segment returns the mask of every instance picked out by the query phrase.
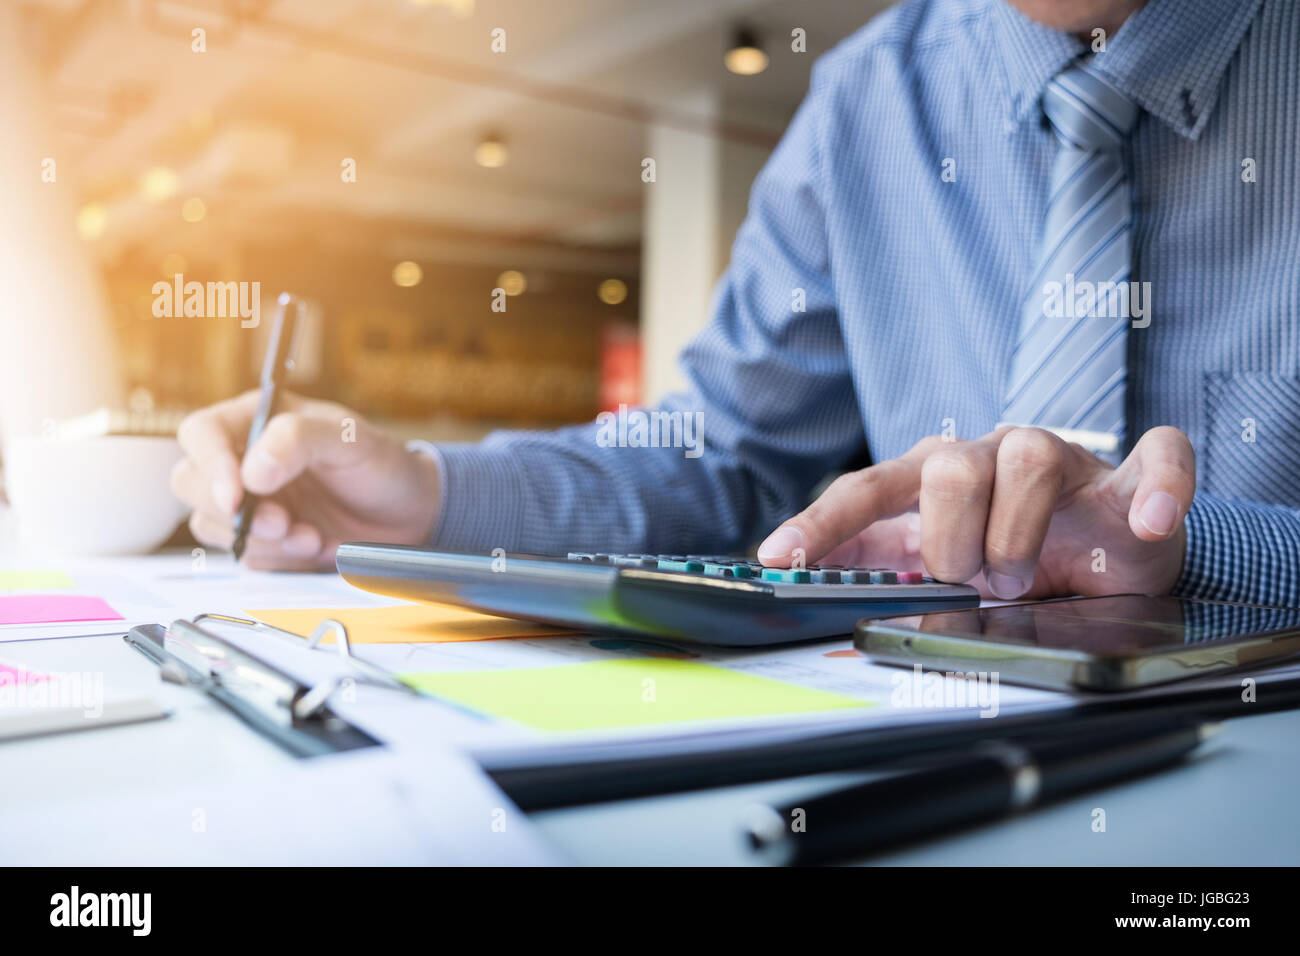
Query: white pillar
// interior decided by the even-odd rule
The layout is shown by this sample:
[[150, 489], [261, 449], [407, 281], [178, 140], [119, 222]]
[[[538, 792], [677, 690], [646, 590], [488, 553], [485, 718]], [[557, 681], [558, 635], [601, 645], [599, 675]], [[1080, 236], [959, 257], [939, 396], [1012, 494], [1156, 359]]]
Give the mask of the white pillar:
[[[641, 318], [645, 399], [650, 404], [685, 384], [676, 362], [683, 346], [707, 323], [714, 286], [727, 265], [736, 230], [743, 221], [751, 183], [769, 150], [721, 139], [715, 132], [693, 131], [657, 124], [648, 129], [646, 156], [655, 160], [656, 182], [645, 184]], [[684, 112], [715, 119], [720, 113], [720, 100], [716, 93], [706, 92], [674, 105]]]
[[[77, 197], [69, 180], [74, 158], [59, 148], [50, 133], [43, 104], [42, 79], [30, 61], [20, 33], [21, 5], [0, 3], [0, 187], [5, 197], [0, 207], [0, 436], [40, 432], [43, 422], [86, 412], [102, 404], [117, 404], [122, 396], [106, 297], [94, 260], [76, 230]], [[54, 160], [55, 182], [42, 181], [43, 161]]]

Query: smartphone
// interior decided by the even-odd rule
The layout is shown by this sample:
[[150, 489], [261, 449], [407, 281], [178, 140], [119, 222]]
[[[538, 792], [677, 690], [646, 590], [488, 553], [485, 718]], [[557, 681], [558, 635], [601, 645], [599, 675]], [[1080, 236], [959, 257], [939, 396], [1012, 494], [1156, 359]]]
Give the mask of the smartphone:
[[998, 672], [1000, 681], [1054, 689], [1102, 691], [1125, 690], [1248, 667], [1264, 667], [1300, 654], [1300, 609], [1134, 594], [1090, 598], [1073, 598], [938, 612], [859, 621], [855, 630], [855, 646], [875, 662], [957, 672]]

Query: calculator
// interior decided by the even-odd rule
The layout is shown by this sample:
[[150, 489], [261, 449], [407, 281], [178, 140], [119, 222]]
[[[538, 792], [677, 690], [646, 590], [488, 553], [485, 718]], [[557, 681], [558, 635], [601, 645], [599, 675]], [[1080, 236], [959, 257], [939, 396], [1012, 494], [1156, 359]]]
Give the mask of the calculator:
[[939, 583], [917, 572], [818, 565], [794, 569], [765, 568], [752, 560], [722, 555], [663, 555], [572, 552], [562, 556], [438, 552], [415, 547], [346, 542], [337, 549], [336, 567], [347, 582], [367, 591], [408, 600], [452, 604], [494, 614], [577, 629], [619, 632], [724, 646], [756, 646], [850, 635], [858, 619], [979, 606], [978, 592], [970, 586]]

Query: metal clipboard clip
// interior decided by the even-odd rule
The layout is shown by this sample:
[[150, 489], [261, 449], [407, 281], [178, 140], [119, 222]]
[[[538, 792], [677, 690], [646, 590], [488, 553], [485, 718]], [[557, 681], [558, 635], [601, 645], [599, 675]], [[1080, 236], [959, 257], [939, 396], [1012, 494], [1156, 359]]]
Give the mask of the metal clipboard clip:
[[385, 670], [354, 655], [346, 626], [336, 619], [324, 618], [309, 635], [305, 636], [255, 620], [215, 612], [199, 614], [192, 622], [196, 627], [202, 621], [211, 620], [264, 633], [300, 648], [327, 651], [321, 642], [328, 636], [334, 635], [338, 655], [348, 668], [356, 672], [356, 677], [339, 676], [313, 689], [312, 694], [319, 695], [321, 704], [348, 680], [418, 696], [418, 691], [401, 681]]
[[[255, 620], [217, 613], [204, 613], [191, 620], [178, 619], [165, 628], [154, 623], [133, 628], [123, 639], [159, 666], [162, 679], [198, 690], [217, 700], [258, 731], [298, 756], [311, 756], [377, 745], [381, 742], [341, 718], [329, 706], [330, 699], [347, 681], [415, 696], [419, 693], [381, 668], [354, 656], [344, 624], [325, 618], [308, 638]], [[215, 622], [263, 633], [301, 649], [326, 651], [320, 642], [334, 633], [340, 655], [351, 674], [336, 676], [311, 686], [203, 625]]]

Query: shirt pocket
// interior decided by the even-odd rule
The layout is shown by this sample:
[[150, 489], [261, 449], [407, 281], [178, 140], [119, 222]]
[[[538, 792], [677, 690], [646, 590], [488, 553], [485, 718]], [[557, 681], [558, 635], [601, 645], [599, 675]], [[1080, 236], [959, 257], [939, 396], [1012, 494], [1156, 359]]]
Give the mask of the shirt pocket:
[[1205, 373], [1205, 404], [1206, 440], [1200, 451], [1202, 462], [1202, 488], [1209, 493], [1236, 499], [1300, 507], [1300, 377], [1261, 372], [1257, 373]]

